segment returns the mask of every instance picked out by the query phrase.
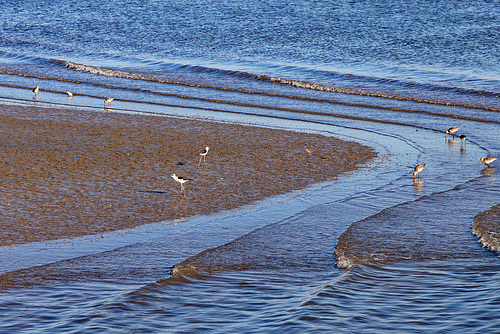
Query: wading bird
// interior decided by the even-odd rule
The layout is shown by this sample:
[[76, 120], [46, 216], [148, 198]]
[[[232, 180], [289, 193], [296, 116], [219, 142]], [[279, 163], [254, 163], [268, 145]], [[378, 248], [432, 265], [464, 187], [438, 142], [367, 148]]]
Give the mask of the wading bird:
[[40, 87], [37, 85], [32, 91], [35, 95], [35, 97], [38, 91], [39, 91]]
[[181, 187], [181, 192], [180, 194], [181, 198], [183, 193], [184, 193], [184, 197], [187, 198], [185, 193], [185, 189], [183, 185], [183, 183], [185, 183], [189, 181], [192, 181], [192, 179], [182, 178], [184, 177], [178, 177], [175, 173], [170, 176], [177, 182], [180, 183]]
[[114, 100], [114, 97], [107, 97], [104, 101], [104, 105], [109, 104]]
[[66, 91], [67, 95], [68, 93], [68, 98], [72, 98], [73, 97], [73, 93], [71, 91], [67, 90]]
[[415, 179], [417, 175], [420, 177], [420, 175], [418, 175], [423, 169], [426, 165], [427, 164], [421, 164], [417, 165], [414, 169], [413, 175], [414, 179]]
[[460, 137], [459, 137], [461, 140], [461, 144], [463, 147], [466, 143], [466, 135], [460, 135]]
[[480, 158], [480, 160], [478, 164], [479, 166], [479, 163], [483, 162], [485, 164], [489, 166], [487, 167], [491, 167], [491, 165], [497, 158], [490, 157], [486, 157], [484, 158]]
[[445, 133], [445, 137], [448, 134], [452, 134], [454, 139], [455, 135], [455, 133], [459, 130], [460, 126], [455, 126], [457, 127], [452, 127], [448, 129]]
[[203, 160], [207, 169], [206, 160], [206, 156], [208, 153], [209, 149], [208, 145], [206, 148], [199, 153], [200, 157], [199, 163], [198, 165], [198, 169], [200, 166], [203, 158]]

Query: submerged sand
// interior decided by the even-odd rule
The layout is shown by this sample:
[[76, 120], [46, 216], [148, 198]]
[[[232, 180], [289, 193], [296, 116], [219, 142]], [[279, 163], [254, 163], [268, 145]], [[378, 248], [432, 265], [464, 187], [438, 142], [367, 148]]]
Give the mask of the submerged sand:
[[[104, 233], [140, 225], [233, 209], [264, 198], [303, 188], [315, 183], [332, 180], [342, 173], [354, 170], [377, 156], [373, 149], [354, 142], [318, 135], [248, 126], [147, 115], [138, 115], [20, 106], [0, 105], [0, 140], [2, 147], [2, 156], [0, 160], [0, 246]], [[169, 176], [173, 173], [193, 180], [185, 185], [187, 198], [180, 197], [180, 185]], [[210, 147], [206, 166], [198, 168], [199, 152], [206, 146]]]

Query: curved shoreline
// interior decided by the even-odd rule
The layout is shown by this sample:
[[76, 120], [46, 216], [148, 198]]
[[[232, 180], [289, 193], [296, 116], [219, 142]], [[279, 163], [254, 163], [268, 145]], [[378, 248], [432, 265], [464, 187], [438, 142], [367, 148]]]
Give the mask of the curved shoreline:
[[[264, 198], [307, 187], [312, 184], [335, 179], [339, 175], [356, 169], [376, 156], [373, 149], [357, 143], [319, 135], [241, 125], [153, 116], [147, 116], [48, 108], [0, 105], [0, 133], [4, 156], [0, 162], [0, 176], [2, 187], [0, 206], [3, 213], [1, 221], [0, 246], [12, 245], [97, 234], [130, 228], [150, 223], [233, 209]], [[195, 180], [186, 184], [187, 200], [180, 196], [180, 186], [169, 177], [172, 173]], [[206, 160], [208, 168], [198, 166], [198, 152], [206, 146], [211, 148]]]

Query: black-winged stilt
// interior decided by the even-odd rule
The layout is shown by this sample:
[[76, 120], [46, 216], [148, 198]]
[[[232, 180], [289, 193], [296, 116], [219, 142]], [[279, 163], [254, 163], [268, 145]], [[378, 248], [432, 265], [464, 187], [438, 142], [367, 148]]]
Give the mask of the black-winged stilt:
[[184, 177], [178, 177], [175, 173], [170, 176], [177, 182], [180, 183], [181, 187], [181, 191], [180, 196], [182, 197], [183, 192], [186, 199], [185, 189], [183, 185], [183, 183], [185, 183], [189, 181], [192, 181], [192, 179], [182, 178]]
[[203, 160], [207, 169], [206, 160], [206, 156], [208, 153], [209, 149], [208, 145], [206, 148], [199, 153], [200, 157], [199, 163], [198, 165], [198, 169], [200, 166], [203, 158]]
[[40, 88], [38, 85], [31, 91], [36, 95]]

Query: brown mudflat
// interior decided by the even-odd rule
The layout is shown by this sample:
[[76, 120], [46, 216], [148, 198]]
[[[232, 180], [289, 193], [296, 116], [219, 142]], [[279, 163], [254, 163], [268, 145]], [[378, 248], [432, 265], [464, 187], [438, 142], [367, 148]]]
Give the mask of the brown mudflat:
[[[195, 120], [61, 109], [0, 105], [0, 138], [1, 148], [0, 173], [0, 246], [103, 233], [133, 227], [144, 224], [237, 208], [265, 197], [284, 193], [335, 178], [342, 173], [354, 170], [375, 157], [374, 150], [357, 143], [319, 135]], [[180, 185], [169, 176], [173, 173], [194, 180], [185, 184], [187, 200], [180, 196]], [[207, 157], [207, 168], [203, 165], [198, 169], [199, 153], [206, 146], [211, 147]]]

